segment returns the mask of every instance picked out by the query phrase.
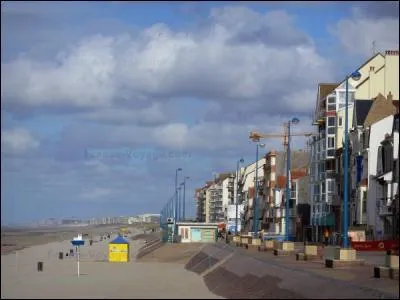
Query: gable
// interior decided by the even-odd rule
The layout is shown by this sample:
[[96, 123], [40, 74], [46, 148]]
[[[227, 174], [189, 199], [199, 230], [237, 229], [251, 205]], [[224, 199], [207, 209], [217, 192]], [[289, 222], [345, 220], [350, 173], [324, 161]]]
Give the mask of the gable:
[[353, 118], [352, 127], [355, 127], [363, 125], [366, 118], [370, 110], [373, 103], [373, 100], [365, 100], [357, 99], [354, 104], [353, 113]]
[[[346, 88], [346, 86], [345, 81], [337, 87], [336, 90], [340, 89], [341, 90], [345, 90]], [[348, 85], [348, 89], [350, 90], [354, 90], [355, 88], [349, 81]]]
[[370, 109], [365, 119], [364, 124], [365, 127], [368, 127], [377, 122], [387, 117], [387, 116], [394, 115], [396, 110], [392, 103], [385, 98], [382, 94], [379, 94], [375, 99], [372, 104]]

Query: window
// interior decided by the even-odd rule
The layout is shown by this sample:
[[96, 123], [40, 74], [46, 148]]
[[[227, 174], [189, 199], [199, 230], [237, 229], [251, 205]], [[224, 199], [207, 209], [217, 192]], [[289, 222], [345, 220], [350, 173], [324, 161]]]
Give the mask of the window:
[[327, 142], [328, 140], [328, 143], [327, 148], [330, 149], [335, 148], [335, 137], [328, 137]]
[[318, 185], [314, 185], [314, 194], [319, 194], [319, 186]]
[[345, 103], [345, 93], [344, 91], [340, 91], [339, 93], [338, 91], [338, 102], [343, 103]]
[[336, 109], [336, 97], [334, 96], [330, 96], [332, 97], [328, 97], [327, 100], [328, 105], [327, 106], [327, 111], [335, 111]]
[[327, 129], [327, 133], [329, 134], [333, 134], [331, 135], [335, 134], [335, 127], [328, 127]]
[[335, 123], [336, 117], [328, 117], [327, 124], [328, 127], [334, 127], [335, 125]]
[[384, 173], [388, 172], [392, 169], [393, 163], [393, 154], [392, 150], [393, 148], [388, 145], [385, 145], [385, 147], [382, 147], [382, 168]]
[[365, 198], [364, 199], [362, 202], [362, 212], [365, 213], [367, 212], [367, 202]]
[[334, 180], [327, 180], [327, 189], [328, 193], [332, 193], [334, 192], [334, 188], [335, 184]]
[[342, 117], [339, 117], [338, 120], [338, 126], [341, 127], [342, 127], [342, 120], [343, 122]]
[[293, 204], [295, 203], [294, 199], [289, 199], [289, 208], [292, 209], [293, 208]]
[[349, 92], [348, 95], [348, 101], [349, 103], [353, 103], [354, 101], [355, 96], [355, 92]]

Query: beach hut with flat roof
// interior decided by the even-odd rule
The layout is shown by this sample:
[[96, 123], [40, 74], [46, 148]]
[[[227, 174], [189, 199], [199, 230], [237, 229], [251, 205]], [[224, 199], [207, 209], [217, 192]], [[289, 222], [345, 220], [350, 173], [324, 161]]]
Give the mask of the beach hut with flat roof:
[[129, 242], [125, 240], [122, 236], [118, 236], [118, 237], [109, 243], [109, 262], [129, 262]]

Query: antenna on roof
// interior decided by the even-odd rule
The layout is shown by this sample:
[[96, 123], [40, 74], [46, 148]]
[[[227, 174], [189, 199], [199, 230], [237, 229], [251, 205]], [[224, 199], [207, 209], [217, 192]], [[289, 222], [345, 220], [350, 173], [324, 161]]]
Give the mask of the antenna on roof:
[[374, 41], [372, 41], [372, 54], [375, 55], [376, 53], [376, 42]]

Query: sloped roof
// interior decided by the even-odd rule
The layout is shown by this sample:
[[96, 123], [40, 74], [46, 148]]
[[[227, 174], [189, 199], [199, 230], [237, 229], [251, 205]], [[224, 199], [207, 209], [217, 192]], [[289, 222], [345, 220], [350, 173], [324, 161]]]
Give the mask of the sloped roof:
[[129, 244], [129, 242], [125, 240], [122, 236], [118, 236], [118, 237], [114, 239], [114, 240], [109, 243], [111, 244]]
[[225, 179], [230, 177], [232, 174], [233, 173], [223, 173], [219, 174], [219, 175], [216, 180], [217, 182], [225, 180]]
[[319, 100], [324, 98], [334, 91], [335, 89], [338, 85], [337, 83], [320, 83], [319, 86]]
[[394, 115], [397, 109], [393, 106], [392, 101], [388, 101], [382, 94], [379, 94], [375, 99], [372, 104], [370, 109], [365, 119], [364, 124], [365, 127], [368, 127], [377, 122], [391, 115]]
[[[307, 175], [307, 173], [305, 169], [292, 169], [291, 174], [291, 179], [294, 180], [303, 177]], [[278, 178], [276, 186], [279, 188], [285, 188], [286, 186], [286, 176], [280, 175]]]
[[353, 126], [359, 126], [363, 125], [370, 109], [373, 103], [373, 100], [356, 100], [355, 99], [354, 108]]
[[[305, 151], [301, 150], [292, 150], [291, 153], [291, 170], [296, 169], [304, 167], [308, 165], [309, 161], [309, 153]], [[286, 152], [282, 151], [280, 151], [276, 153], [276, 172], [278, 176], [280, 175], [284, 175], [286, 171]]]

